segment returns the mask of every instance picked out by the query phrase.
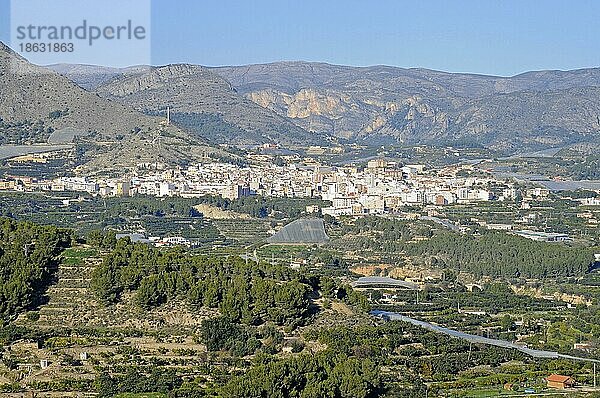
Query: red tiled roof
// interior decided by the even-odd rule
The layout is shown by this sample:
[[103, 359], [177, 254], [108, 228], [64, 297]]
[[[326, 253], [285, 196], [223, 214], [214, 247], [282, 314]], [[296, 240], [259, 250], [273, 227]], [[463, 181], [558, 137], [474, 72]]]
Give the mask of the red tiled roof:
[[574, 381], [568, 376], [566, 376], [554, 374], [547, 377], [546, 381], [564, 383], [570, 382]]

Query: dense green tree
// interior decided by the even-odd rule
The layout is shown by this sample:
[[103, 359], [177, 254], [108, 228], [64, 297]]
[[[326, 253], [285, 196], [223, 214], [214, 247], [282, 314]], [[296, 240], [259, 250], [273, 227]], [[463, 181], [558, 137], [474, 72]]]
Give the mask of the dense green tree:
[[381, 386], [381, 382], [377, 365], [371, 359], [359, 360], [328, 351], [313, 355], [302, 355], [282, 360], [277, 360], [253, 367], [242, 376], [236, 377], [222, 388], [222, 395], [231, 398], [286, 398], [290, 397], [315, 398], [319, 397], [340, 398], [365, 398], [378, 396]]
[[243, 356], [254, 353], [262, 345], [256, 337], [247, 327], [235, 323], [226, 317], [216, 317], [218, 318], [207, 319], [203, 320], [201, 326], [201, 339], [209, 351], [213, 351], [230, 350], [234, 355]]
[[155, 249], [143, 244], [133, 244], [126, 238], [118, 241], [114, 250], [93, 270], [91, 286], [101, 300], [107, 304], [118, 303], [123, 292], [134, 292], [138, 304], [146, 308], [156, 307], [174, 298], [185, 298], [193, 305], [219, 309], [222, 315], [236, 322], [241, 321], [246, 324], [258, 324], [268, 321], [272, 321], [278, 324], [294, 324], [306, 317], [309, 305], [308, 296], [313, 289], [309, 283], [304, 281], [298, 273], [286, 267], [264, 263], [258, 264], [245, 262], [238, 257], [223, 259], [200, 256], [191, 256], [180, 248], [165, 250]]
[[58, 257], [63, 250], [71, 245], [73, 238], [71, 231], [56, 228], [49, 226], [40, 226], [26, 222], [18, 222], [3, 217], [0, 221], [0, 323], [6, 322], [22, 311], [37, 304], [46, 288], [52, 282], [52, 276], [57, 269]]
[[117, 241], [116, 239], [116, 235], [114, 231], [108, 231], [104, 232], [99, 230], [92, 230], [86, 237], [87, 243], [93, 246], [98, 247], [104, 249], [114, 249]]
[[583, 275], [590, 270], [594, 262], [594, 256], [592, 251], [584, 247], [570, 247], [566, 245], [533, 241], [521, 237], [499, 232], [486, 232], [479, 236], [473, 236], [447, 232], [442, 232], [430, 239], [406, 246], [406, 251], [415, 256], [429, 256], [441, 259], [444, 264], [456, 269], [472, 273], [478, 276], [497, 276], [512, 277], [545, 278]]

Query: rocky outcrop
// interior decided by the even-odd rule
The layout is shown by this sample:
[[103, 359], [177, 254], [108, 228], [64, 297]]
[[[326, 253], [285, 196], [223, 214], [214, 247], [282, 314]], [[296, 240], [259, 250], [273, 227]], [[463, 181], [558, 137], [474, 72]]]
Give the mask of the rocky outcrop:
[[119, 77], [97, 87], [96, 91], [103, 97], [111, 99], [133, 107], [141, 112], [165, 114], [167, 107], [171, 110], [172, 121], [197, 135], [217, 143], [236, 144], [259, 144], [275, 142], [282, 144], [299, 144], [303, 145], [320, 142], [319, 138], [291, 122], [284, 115], [280, 115], [269, 108], [267, 97], [257, 94], [255, 102], [237, 93], [229, 82], [209, 69], [195, 65], [178, 64], [152, 68], [146, 72]]
[[357, 68], [316, 63], [286, 62], [262, 65], [216, 68], [216, 72], [231, 82], [235, 88], [256, 104], [269, 109], [310, 131], [319, 131], [345, 138], [376, 141], [384, 137], [403, 143], [457, 144], [484, 145], [510, 152], [525, 147], [538, 148], [599, 140], [600, 100], [598, 94], [600, 83], [600, 69], [532, 72], [509, 78], [463, 74], [455, 74], [419, 69], [405, 69], [381, 66], [364, 68]]

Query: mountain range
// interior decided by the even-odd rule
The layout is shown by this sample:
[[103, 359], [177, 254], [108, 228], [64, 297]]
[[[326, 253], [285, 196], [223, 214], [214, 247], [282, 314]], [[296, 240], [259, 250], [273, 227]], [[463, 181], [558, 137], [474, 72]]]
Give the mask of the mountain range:
[[[76, 131], [78, 139], [93, 143], [88, 164], [97, 163], [97, 168], [115, 165], [122, 167], [153, 160], [187, 162], [212, 154], [218, 157], [229, 156], [218, 144], [249, 146], [271, 143], [283, 146], [299, 146], [356, 143], [370, 145], [395, 144], [405, 145], [482, 146], [508, 153], [581, 144], [599, 145], [600, 141], [600, 69], [529, 72], [511, 77], [503, 77], [442, 72], [424, 69], [410, 69], [386, 66], [356, 67], [309, 62], [281, 62], [245, 66], [213, 67], [185, 64], [176, 64], [156, 67], [138, 66], [121, 69], [98, 66], [58, 64], [42, 68], [31, 64], [4, 45], [0, 43], [0, 119], [14, 128], [35, 120], [54, 132]], [[165, 125], [168, 108], [172, 124]]]
[[[600, 69], [594, 68], [569, 71], [538, 71], [507, 77], [442, 72], [424, 69], [410, 69], [386, 66], [354, 67], [308, 62], [278, 62], [268, 64], [210, 68], [192, 65], [171, 65], [144, 72], [139, 67], [122, 70], [106, 69], [88, 66], [55, 65], [51, 68], [100, 95], [147, 112], [154, 106], [162, 109], [171, 106], [182, 125], [199, 125], [197, 133], [222, 142], [259, 143], [263, 142], [292, 143], [325, 143], [333, 139], [370, 144], [418, 144], [483, 146], [511, 153], [525, 148], [536, 149], [600, 141]], [[201, 131], [211, 129], [210, 117], [231, 127], [214, 133]]]
[[377, 142], [397, 142], [411, 144], [466, 145], [481, 145], [511, 152], [525, 147], [538, 148], [564, 145], [584, 141], [596, 141], [599, 136], [600, 96], [600, 69], [530, 72], [512, 77], [501, 77], [467, 74], [448, 73], [422, 69], [409, 69], [381, 66], [359, 68], [316, 63], [286, 62], [251, 66], [216, 68], [216, 72], [228, 80], [242, 94], [264, 107], [286, 116], [304, 128], [354, 140]]

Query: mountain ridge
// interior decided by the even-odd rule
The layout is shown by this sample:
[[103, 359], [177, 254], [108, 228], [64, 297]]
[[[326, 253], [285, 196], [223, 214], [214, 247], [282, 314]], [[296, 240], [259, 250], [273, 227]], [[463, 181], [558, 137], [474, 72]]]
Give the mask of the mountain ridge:
[[229, 82], [206, 67], [188, 64], [170, 64], [145, 70], [129, 69], [121, 73], [110, 70], [106, 73], [113, 76], [100, 76], [93, 90], [102, 97], [126, 105], [146, 114], [166, 114], [166, 109], [170, 108], [172, 121], [190, 133], [220, 144], [253, 145], [268, 143], [299, 145], [318, 142], [319, 137], [304, 130], [288, 120], [240, 95]]
[[[364, 143], [432, 144], [484, 146], [512, 152], [523, 147], [539, 149], [552, 145], [568, 145], [584, 141], [598, 142], [600, 128], [597, 124], [600, 106], [594, 89], [600, 86], [600, 68], [583, 68], [570, 71], [554, 70], [530, 71], [507, 77], [465, 73], [452, 73], [420, 68], [401, 68], [390, 66], [355, 67], [318, 62], [284, 61], [270, 63], [240, 66], [204, 67], [227, 81], [240, 96], [312, 133]], [[548, 106], [553, 109], [552, 115], [547, 112]]]
[[[48, 134], [59, 135], [63, 132], [79, 142], [87, 144], [82, 169], [100, 171], [123, 170], [144, 162], [156, 162], [175, 163], [200, 159], [208, 153], [223, 152], [208, 146], [206, 142], [191, 136], [174, 126], [164, 126], [162, 118], [145, 115], [125, 105], [105, 99], [82, 88], [67, 78], [47, 69], [30, 63], [2, 43], [0, 50], [0, 116], [2, 123], [2, 142], [7, 143], [48, 143]], [[27, 138], [10, 135], [15, 131]], [[150, 143], [160, 141], [165, 145], [157, 146]], [[26, 129], [31, 129], [25, 134], [21, 133]]]
[[[217, 72], [230, 81], [242, 93], [257, 103], [289, 118], [309, 130], [320, 130], [337, 136], [355, 140], [380, 142], [382, 139], [403, 144], [455, 144], [463, 142], [511, 151], [524, 145], [536, 148], [548, 145], [565, 145], [582, 140], [597, 140], [599, 131], [597, 126], [598, 100], [588, 94], [600, 85], [600, 68], [578, 70], [571, 72], [532, 72], [511, 78], [465, 74], [457, 74], [419, 69], [405, 69], [390, 67], [341, 67], [324, 64], [286, 63], [232, 68], [216, 68]], [[544, 110], [530, 93], [542, 93], [539, 97], [556, 100], [556, 90], [564, 90], [562, 95], [570, 100], [564, 108], [556, 108], [551, 116], [536, 124], [534, 115], [529, 109]], [[498, 117], [504, 111], [498, 107], [506, 94], [511, 94], [524, 111], [510, 115], [509, 126]], [[580, 108], [582, 117], [579, 122], [572, 120], [573, 107]], [[507, 127], [515, 140], [506, 144]], [[546, 131], [545, 135], [536, 140], [535, 135], [540, 131]]]

